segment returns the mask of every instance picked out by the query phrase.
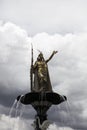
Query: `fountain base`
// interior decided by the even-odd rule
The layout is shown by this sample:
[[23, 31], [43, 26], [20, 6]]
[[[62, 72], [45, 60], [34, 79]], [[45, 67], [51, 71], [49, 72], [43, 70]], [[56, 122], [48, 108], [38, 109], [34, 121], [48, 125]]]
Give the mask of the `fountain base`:
[[[53, 105], [57, 105], [67, 100], [66, 96], [62, 96], [56, 93], [52, 92], [32, 92], [28, 93], [23, 96], [21, 96], [21, 95], [17, 97], [18, 102], [20, 100], [21, 103], [25, 105], [30, 105], [28, 104], [32, 105], [32, 107], [36, 110], [37, 114], [35, 118], [36, 119], [35, 123], [36, 121], [36, 126], [35, 130], [43, 130], [41, 129], [40, 129], [40, 125], [42, 125], [46, 120], [47, 122], [47, 112], [49, 108]], [[45, 125], [46, 127], [46, 124]]]

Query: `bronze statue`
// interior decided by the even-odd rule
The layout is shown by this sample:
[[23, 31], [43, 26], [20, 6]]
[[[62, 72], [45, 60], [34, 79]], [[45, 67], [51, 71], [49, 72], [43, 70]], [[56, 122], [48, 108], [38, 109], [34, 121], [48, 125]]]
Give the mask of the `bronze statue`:
[[46, 60], [44, 58], [42, 53], [41, 51], [37, 58], [37, 60], [34, 65], [33, 64], [31, 69], [34, 70], [32, 71], [34, 75], [34, 85], [32, 91], [38, 92], [47, 91], [52, 91], [52, 88], [50, 80], [48, 68], [47, 64], [57, 52], [58, 51], [53, 51], [50, 57]]
[[[33, 48], [32, 46], [32, 50], [31, 53], [32, 51], [31, 64], [31, 69], [30, 73], [31, 83], [31, 92], [28, 93], [22, 96], [23, 95], [19, 95], [17, 98], [17, 101], [20, 101], [22, 104], [27, 105], [32, 105], [32, 106], [35, 110], [36, 111], [35, 120], [33, 124], [31, 125], [33, 125], [35, 130], [47, 130], [47, 126], [48, 127], [50, 123], [47, 119], [47, 112], [52, 105], [58, 105], [63, 102], [67, 100], [66, 96], [61, 95], [57, 93], [53, 92], [50, 80], [48, 68], [47, 64], [57, 52], [58, 51], [53, 51], [50, 57], [46, 60], [44, 58], [42, 53], [41, 51], [37, 58], [36, 62], [35, 62], [33, 66]], [[33, 79], [34, 77], [34, 81]]]

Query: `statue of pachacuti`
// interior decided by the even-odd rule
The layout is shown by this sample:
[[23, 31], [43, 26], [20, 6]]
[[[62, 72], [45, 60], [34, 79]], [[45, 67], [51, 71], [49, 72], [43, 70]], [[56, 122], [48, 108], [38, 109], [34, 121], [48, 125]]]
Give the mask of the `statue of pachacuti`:
[[40, 52], [40, 54], [38, 56], [36, 61], [34, 65], [33, 64], [31, 68], [32, 70], [32, 74], [34, 74], [34, 82], [33, 86], [32, 91], [38, 92], [47, 91], [52, 91], [52, 88], [50, 80], [48, 68], [47, 63], [51, 60], [55, 53], [56, 55], [57, 51], [53, 51], [50, 57], [46, 60], [44, 58], [42, 52]]
[[36, 112], [34, 124], [33, 122], [32, 126], [33, 126], [35, 130], [47, 130], [48, 127], [50, 123], [47, 119], [47, 112], [52, 105], [58, 105], [63, 102], [67, 100], [66, 96], [61, 96], [61, 95], [54, 92], [53, 92], [51, 84], [49, 75], [48, 68], [47, 64], [57, 52], [58, 51], [53, 51], [50, 57], [46, 60], [44, 58], [42, 53], [41, 51], [37, 58], [36, 62], [33, 65], [33, 48], [32, 46], [32, 50], [31, 65], [30, 77], [31, 85], [31, 92], [29, 92], [22, 96], [20, 94], [17, 98], [17, 101], [20, 101], [22, 104], [27, 105], [32, 105], [32, 106]]

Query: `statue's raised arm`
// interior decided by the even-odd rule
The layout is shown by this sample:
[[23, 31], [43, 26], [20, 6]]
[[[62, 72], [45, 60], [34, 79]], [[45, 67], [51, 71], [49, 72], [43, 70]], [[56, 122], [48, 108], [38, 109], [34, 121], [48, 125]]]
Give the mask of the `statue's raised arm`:
[[59, 52], [57, 51], [53, 51], [51, 55], [46, 61], [46, 63], [50, 61], [55, 54]]

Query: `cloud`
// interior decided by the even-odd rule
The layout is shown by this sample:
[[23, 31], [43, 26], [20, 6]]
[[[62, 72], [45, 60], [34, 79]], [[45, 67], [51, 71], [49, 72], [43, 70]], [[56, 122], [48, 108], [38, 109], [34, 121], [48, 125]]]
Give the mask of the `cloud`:
[[64, 130], [62, 129], [69, 130], [75, 130], [73, 129], [68, 127], [64, 127], [63, 129], [63, 127], [59, 127], [55, 124], [52, 124], [52, 126], [51, 124], [47, 130]]
[[[36, 59], [38, 54], [38, 53], [37, 49], [41, 50], [43, 53], [46, 60], [51, 54], [53, 50], [57, 50], [59, 51], [48, 64], [53, 90], [63, 95], [66, 95], [70, 104], [70, 111], [73, 116], [74, 123], [72, 125], [70, 124], [65, 124], [65, 127], [72, 127], [72, 129], [87, 129], [87, 116], [85, 115], [87, 106], [86, 104], [87, 100], [87, 88], [86, 90], [87, 83], [86, 79], [87, 75], [86, 71], [87, 67], [87, 49], [86, 51], [87, 45], [87, 32], [76, 33], [72, 34], [73, 33], [68, 33], [65, 35], [58, 34], [52, 35], [49, 34], [44, 32], [33, 36], [32, 37], [28, 36], [27, 32], [16, 25], [10, 22], [6, 22], [8, 23], [2, 24], [0, 26], [0, 93], [0, 102], [2, 110], [0, 110], [1, 114], [6, 113], [7, 115], [6, 108], [9, 108], [13, 104], [12, 103], [17, 96], [21, 94], [24, 94], [28, 92], [30, 88], [29, 77], [31, 54], [31, 42], [33, 43], [34, 49], [34, 63]], [[66, 119], [65, 123], [69, 122], [69, 120], [71, 117], [69, 113], [66, 113], [66, 108], [64, 105], [58, 112], [60, 116], [58, 117], [56, 112], [48, 117], [55, 121], [59, 124], [58, 120], [61, 116], [63, 118], [61, 119]], [[51, 112], [52, 114], [54, 110], [52, 108]], [[2, 108], [4, 107], [5, 109]]]
[[61, 0], [63, 1], [57, 0], [53, 1], [45, 0], [43, 1], [37, 0], [37, 2], [33, 1], [35, 0], [16, 0], [14, 1], [10, 0], [6, 1], [4, 0], [0, 2], [0, 19], [2, 19], [4, 21], [10, 21], [20, 26], [29, 32], [30, 35], [34, 35], [38, 33], [45, 32], [49, 33], [50, 34], [60, 33], [62, 34], [78, 32], [87, 31], [87, 16], [86, 14], [87, 10], [86, 5], [87, 7], [87, 1], [85, 0], [75, 1], [77, 0]]
[[[33, 130], [33, 129], [32, 125], [31, 125], [33, 121], [31, 120], [23, 120], [19, 118], [12, 118], [5, 115], [0, 115], [0, 129], [5, 130], [20, 130], [18, 129], [25, 130], [23, 129], [29, 130]], [[64, 127], [59, 127], [55, 124], [51, 124], [48, 128], [47, 130], [63, 130], [61, 129], [74, 130], [72, 128], [66, 127], [62, 128]]]
[[[0, 90], [3, 92], [0, 95], [0, 102], [6, 104], [4, 105], [9, 104], [10, 106], [11, 102], [9, 97], [12, 97], [13, 101], [15, 97], [16, 96], [24, 90], [29, 89], [28, 87], [29, 81], [29, 68], [28, 70], [29, 64], [29, 60], [27, 56], [29, 55], [29, 50], [28, 50], [30, 46], [29, 45], [29, 39], [27, 35], [26, 31], [25, 31], [19, 27], [9, 22], [5, 24], [2, 24], [0, 27], [0, 60]], [[23, 59], [24, 56], [24, 61]], [[26, 68], [25, 66], [26, 63]], [[10, 92], [9, 90], [10, 87]], [[8, 102], [10, 103], [7, 103]]]
[[[28, 54], [27, 45], [28, 47], [28, 37], [26, 31], [25, 31], [18, 27], [14, 24], [8, 22], [8, 23], [5, 24], [0, 27], [0, 46], [1, 44], [0, 49], [1, 54], [0, 57], [0, 65], [1, 69], [0, 70], [2, 74], [3, 71], [3, 74], [0, 78], [1, 81], [5, 79], [4, 78], [10, 81], [11, 78], [15, 78], [13, 79], [16, 80], [16, 73], [18, 73], [18, 72], [14, 66], [14, 63], [18, 70], [19, 68], [19, 71], [21, 67], [21, 70], [24, 66], [22, 65], [27, 62], [26, 61], [27, 55], [25, 54]], [[13, 77], [10, 77], [10, 75], [7, 77], [7, 76], [9, 72], [14, 73], [15, 73]], [[5, 71], [6, 73], [4, 74], [3, 70], [2, 72], [3, 69], [7, 70]], [[22, 59], [22, 57], [25, 57], [25, 60]], [[20, 77], [19, 75], [19, 79], [20, 81]], [[20, 63], [20, 68], [19, 66]], [[7, 78], [5, 78], [6, 76]], [[20, 72], [21, 74], [21, 71]]]
[[31, 127], [32, 120], [27, 121], [29, 120], [23, 120], [19, 118], [12, 118], [5, 115], [1, 115], [0, 118], [0, 129], [5, 130], [20, 130], [18, 129], [25, 130], [23, 129], [29, 130], [33, 130], [32, 125]]

